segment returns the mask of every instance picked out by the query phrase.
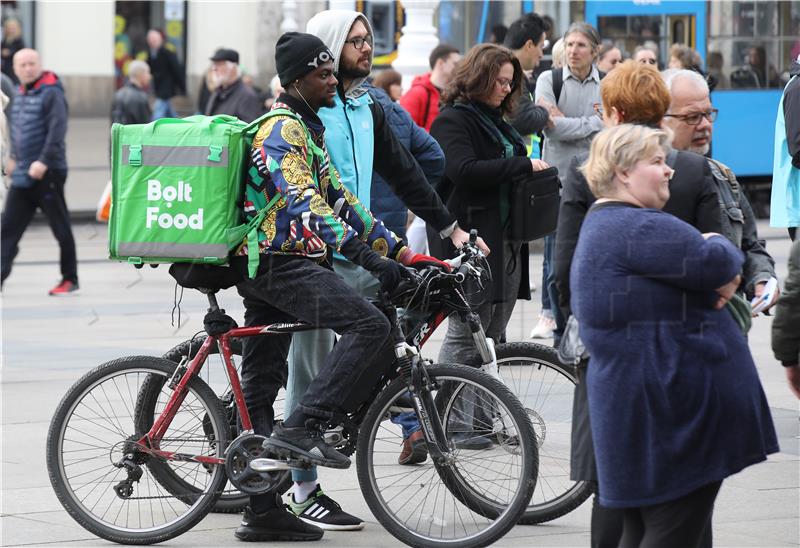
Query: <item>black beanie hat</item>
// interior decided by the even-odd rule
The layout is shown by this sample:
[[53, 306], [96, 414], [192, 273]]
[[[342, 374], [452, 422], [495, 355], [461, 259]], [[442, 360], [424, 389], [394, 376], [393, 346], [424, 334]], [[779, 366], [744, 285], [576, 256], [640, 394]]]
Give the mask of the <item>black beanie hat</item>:
[[277, 70], [281, 85], [285, 88], [292, 82], [317, 68], [321, 64], [335, 59], [326, 45], [317, 37], [310, 34], [294, 32], [287, 32], [280, 37], [277, 43], [275, 57]]

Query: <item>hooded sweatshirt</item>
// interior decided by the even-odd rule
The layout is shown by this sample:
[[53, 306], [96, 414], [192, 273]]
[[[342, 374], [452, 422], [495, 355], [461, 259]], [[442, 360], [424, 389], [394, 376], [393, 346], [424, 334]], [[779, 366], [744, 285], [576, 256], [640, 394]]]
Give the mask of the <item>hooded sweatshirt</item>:
[[[422, 170], [408, 150], [404, 148], [392, 131], [381, 108], [362, 85], [367, 78], [355, 78], [346, 89], [340, 83], [334, 106], [320, 108], [318, 115], [325, 125], [325, 142], [332, 162], [340, 175], [340, 180], [368, 209], [372, 209], [371, 196], [373, 169], [381, 175], [410, 210], [438, 231], [442, 237], [448, 237], [455, 227], [455, 217], [447, 211], [437, 194], [428, 183]], [[356, 11], [342, 10], [327, 10], [317, 14], [308, 22], [306, 31], [320, 38], [334, 55], [334, 71], [338, 74], [345, 41], [355, 21], [361, 19], [370, 35], [373, 29], [364, 15]]]

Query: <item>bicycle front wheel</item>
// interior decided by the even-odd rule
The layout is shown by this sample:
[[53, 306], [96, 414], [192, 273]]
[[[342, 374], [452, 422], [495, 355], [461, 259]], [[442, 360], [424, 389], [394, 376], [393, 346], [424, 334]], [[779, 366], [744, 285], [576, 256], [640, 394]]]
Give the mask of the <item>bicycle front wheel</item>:
[[[431, 383], [431, 397], [451, 403], [443, 409], [428, 409], [429, 413], [438, 415], [443, 424], [445, 440], [438, 440], [448, 448], [446, 459], [436, 462], [431, 458], [417, 466], [398, 465], [397, 450], [403, 439], [401, 428], [389, 420], [393, 414], [411, 411], [405, 379], [397, 379], [381, 392], [368, 410], [361, 427], [356, 454], [360, 487], [370, 509], [382, 525], [394, 536], [405, 543], [414, 546], [463, 548], [487, 545], [498, 540], [514, 526], [524, 512], [535, 486], [538, 462], [535, 434], [529, 419], [519, 402], [507, 388], [481, 371], [460, 366], [439, 364], [426, 368]], [[460, 449], [455, 444], [456, 429], [447, 427], [448, 415], [453, 405], [461, 405], [459, 398], [468, 396], [491, 411], [508, 436], [487, 449], [480, 451]]]
[[573, 368], [560, 363], [555, 348], [529, 342], [514, 342], [496, 345], [496, 353], [499, 373], [504, 383], [521, 402], [534, 427], [539, 448], [539, 475], [533, 496], [520, 524], [537, 524], [553, 520], [570, 512], [582, 504], [592, 494], [591, 485], [585, 481], [574, 481], [570, 479], [572, 411], [575, 386], [577, 381]]
[[[159, 459], [135, 442], [145, 434], [137, 428], [137, 403], [144, 384], [158, 378], [163, 391], [170, 391], [167, 382], [175, 370], [175, 364], [159, 358], [138, 356], [118, 359], [99, 366], [85, 375], [70, 388], [58, 406], [48, 433], [46, 458], [51, 483], [61, 504], [80, 525], [101, 538], [122, 544], [148, 544], [166, 541], [190, 529], [210, 511], [226, 480], [224, 467], [190, 460], [199, 457], [223, 458], [229, 439], [224, 410], [211, 389], [197, 377], [188, 382], [188, 390], [160, 443], [161, 450], [182, 454], [180, 460]], [[168, 492], [153, 475], [150, 464], [157, 470], [170, 465], [185, 479], [191, 478], [193, 489], [185, 494]]]

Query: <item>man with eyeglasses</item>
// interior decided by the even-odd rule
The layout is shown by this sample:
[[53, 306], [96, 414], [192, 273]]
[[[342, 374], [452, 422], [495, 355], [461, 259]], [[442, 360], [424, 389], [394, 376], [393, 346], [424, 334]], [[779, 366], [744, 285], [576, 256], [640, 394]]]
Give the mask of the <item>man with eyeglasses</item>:
[[[774, 261], [765, 248], [765, 242], [758, 239], [755, 216], [746, 196], [732, 171], [726, 165], [709, 158], [708, 165], [717, 187], [724, 235], [745, 253], [742, 290], [749, 299], [760, 298], [769, 279], [775, 276]], [[714, 122], [719, 112], [712, 107], [708, 85], [704, 77], [695, 71], [670, 69], [662, 73], [671, 96], [670, 107], [664, 118], [665, 125], [671, 129], [674, 135], [672, 145], [676, 150], [687, 150], [703, 155], [709, 154]], [[771, 307], [777, 300], [780, 291], [775, 291], [767, 307]]]
[[[443, 238], [450, 238], [455, 246], [459, 247], [468, 241], [470, 235], [459, 227], [455, 217], [445, 207], [413, 157], [399, 142], [386, 119], [383, 109], [363, 85], [372, 69], [373, 35], [370, 23], [362, 13], [348, 10], [326, 10], [315, 15], [307, 24], [307, 32], [321, 39], [332, 53], [338, 85], [330, 107], [319, 108], [318, 115], [325, 127], [325, 147], [344, 187], [367, 209], [371, 209], [372, 179], [373, 169], [379, 173], [408, 208], [423, 220]], [[364, 521], [343, 511], [338, 504], [324, 494], [317, 481], [316, 469], [293, 472], [294, 488], [288, 507], [302, 520], [325, 530], [361, 530], [364, 526]], [[289, 354], [289, 372], [285, 403], [285, 414], [291, 413], [319, 373], [335, 342], [335, 334], [329, 330], [318, 330], [294, 334]], [[369, 272], [335, 253], [332, 260], [333, 270], [364, 297], [374, 297], [379, 284]], [[422, 255], [414, 255], [408, 266], [436, 260]], [[478, 244], [488, 253], [483, 240], [479, 239]], [[373, 250], [380, 253], [380, 249], [373, 244]]]

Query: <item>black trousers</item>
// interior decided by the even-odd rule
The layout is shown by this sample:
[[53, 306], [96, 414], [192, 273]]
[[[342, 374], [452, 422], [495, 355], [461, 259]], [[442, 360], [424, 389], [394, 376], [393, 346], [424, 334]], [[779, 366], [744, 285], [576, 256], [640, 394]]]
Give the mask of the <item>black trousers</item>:
[[0, 239], [1, 255], [0, 259], [1, 281], [5, 281], [11, 271], [13, 261], [19, 251], [18, 244], [31, 221], [37, 209], [41, 209], [48, 221], [50, 227], [60, 247], [60, 271], [63, 279], [77, 283], [77, 267], [76, 248], [64, 195], [64, 186], [67, 174], [67, 170], [48, 170], [42, 180], [38, 181], [30, 188], [10, 187], [3, 212], [0, 230]]
[[624, 527], [620, 548], [670, 548], [674, 547], [693, 548], [710, 545], [713, 507], [722, 482], [718, 481], [702, 487], [681, 498], [661, 504], [624, 510]]

